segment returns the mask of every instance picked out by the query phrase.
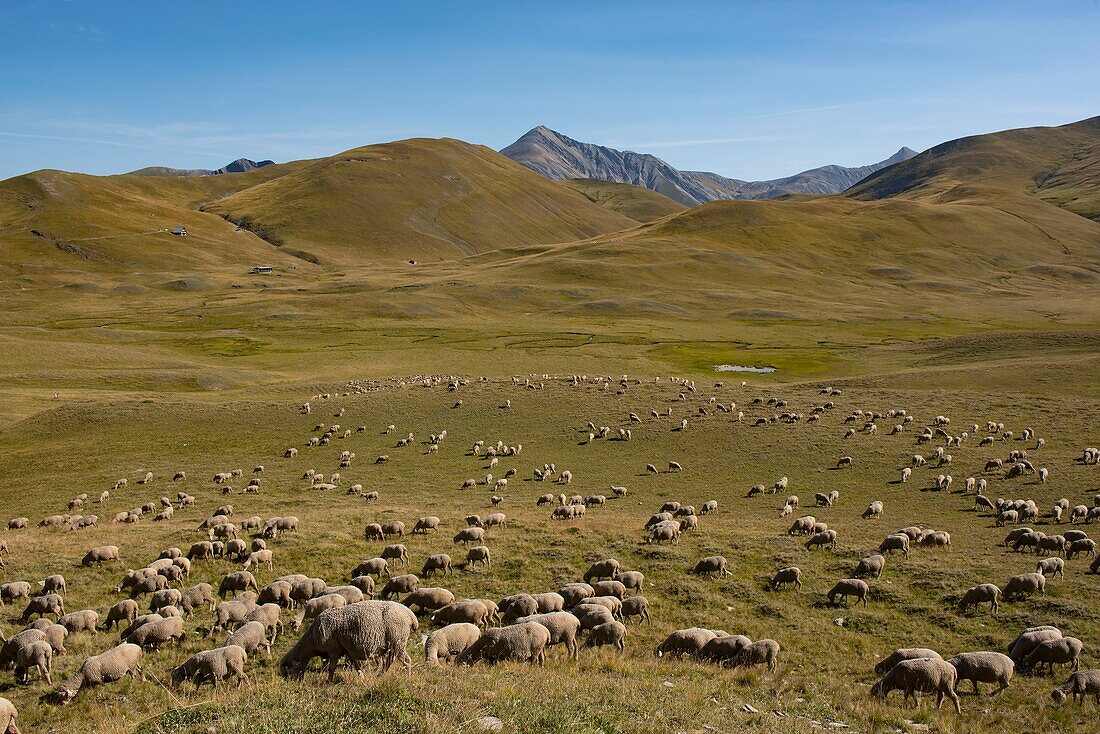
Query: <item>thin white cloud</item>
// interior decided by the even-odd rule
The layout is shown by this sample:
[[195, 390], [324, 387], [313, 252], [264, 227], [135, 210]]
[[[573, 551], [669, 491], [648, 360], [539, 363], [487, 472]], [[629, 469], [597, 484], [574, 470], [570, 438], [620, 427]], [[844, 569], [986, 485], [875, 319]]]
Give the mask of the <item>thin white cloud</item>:
[[669, 148], [714, 145], [741, 143], [774, 142], [785, 138], [780, 136], [763, 135], [759, 136], [747, 136], [705, 139], [696, 139], [635, 143], [625, 144], [624, 147], [645, 148]]

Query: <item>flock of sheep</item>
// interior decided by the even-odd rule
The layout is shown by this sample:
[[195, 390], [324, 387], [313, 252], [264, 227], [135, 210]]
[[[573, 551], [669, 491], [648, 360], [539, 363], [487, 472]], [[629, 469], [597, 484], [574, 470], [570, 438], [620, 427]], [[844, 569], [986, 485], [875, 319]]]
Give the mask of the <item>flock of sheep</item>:
[[[0, 664], [24, 684], [35, 674], [52, 684], [53, 660], [70, 636], [119, 629], [118, 643], [89, 658], [49, 696], [53, 703], [66, 704], [84, 689], [132, 676], [144, 680], [147, 655], [198, 633], [212, 643], [171, 670], [170, 685], [247, 682], [249, 657], [268, 654], [287, 627], [300, 636], [278, 662], [281, 676], [302, 678], [316, 657], [331, 680], [344, 662], [358, 669], [370, 662], [382, 673], [398, 663], [412, 671], [409, 641], [427, 624], [421, 639], [426, 664], [544, 663], [548, 649], [559, 646], [574, 660], [582, 646], [626, 650], [629, 620], [652, 623], [643, 574], [610, 557], [595, 562], [576, 580], [557, 589], [516, 593], [500, 599], [458, 597], [445, 587], [425, 584], [435, 575], [444, 581], [459, 569], [492, 568], [491, 536], [508, 530], [506, 513], [468, 514], [450, 541], [465, 552], [458, 563], [445, 551], [426, 556], [416, 576], [404, 535], [433, 535], [449, 524], [434, 514], [417, 518], [408, 530], [403, 521], [369, 522], [362, 531], [364, 544], [383, 543], [376, 556], [361, 562], [344, 583], [290, 572], [261, 586], [253, 571], [276, 568], [279, 539], [304, 530], [297, 515], [239, 517], [232, 504], [221, 504], [193, 530], [202, 535], [187, 548], [167, 548], [145, 566], [123, 572], [114, 593], [124, 596], [101, 615], [96, 609], [65, 610], [66, 579], [57, 573], [39, 582], [9, 581], [0, 585], [0, 603], [25, 602], [17, 623], [26, 627], [2, 641]], [[916, 481], [915, 469], [930, 466], [946, 472], [964, 446], [1026, 445], [985, 463], [983, 473], [964, 479], [962, 492], [1001, 526], [1014, 525], [1003, 544], [1038, 556], [1035, 571], [1012, 576], [1002, 587], [989, 581], [970, 588], [956, 602], [963, 613], [987, 604], [995, 615], [1003, 601], [1044, 593], [1048, 582], [1065, 576], [1069, 561], [1092, 557], [1089, 573], [1100, 572], [1095, 542], [1079, 526], [1051, 536], [1022, 524], [1043, 516], [1052, 523], [1088, 524], [1100, 517], [1100, 494], [1089, 507], [1063, 498], [1045, 513], [1030, 499], [989, 499], [990, 477], [1007, 482], [1029, 474], [1045, 484], [1051, 472], [1031, 463], [1047, 442], [1026, 427], [1019, 438], [995, 421], [953, 434], [949, 418], [938, 415], [914, 437], [918, 447], [941, 442], [930, 455], [914, 454], [901, 471], [899, 485]], [[1084, 643], [1052, 626], [1025, 629], [1006, 651], [966, 651], [946, 660], [930, 648], [901, 648], [879, 662], [873, 696], [902, 690], [907, 700], [921, 692], [949, 699], [959, 711], [958, 682], [997, 684], [995, 695], [1009, 686], [1015, 672], [1053, 674], [1055, 665], [1071, 665], [1075, 672], [1050, 694], [1055, 701], [1092, 696], [1100, 703], [1100, 670], [1078, 670]], [[655, 650], [656, 656], [689, 657], [727, 667], [762, 665], [774, 672], [782, 662], [779, 642], [693, 626], [671, 632]], [[892, 553], [908, 558], [915, 549], [949, 549], [952, 537], [947, 531], [911, 526], [889, 534], [827, 591], [828, 604], [866, 604]], [[796, 413], [786, 400], [755, 398], [743, 409], [711, 397], [671, 429], [690, 432], [694, 420], [720, 412], [750, 425], [817, 421], [834, 410], [841, 391], [825, 387], [822, 402]], [[642, 542], [677, 544], [685, 533], [702, 532], [706, 517], [720, 511], [717, 499], [698, 505], [666, 500], [644, 525]], [[492, 507], [503, 505], [519, 472], [514, 469], [493, 477], [502, 457], [517, 462], [524, 445], [477, 440], [463, 454], [484, 465], [485, 475], [465, 480], [458, 491], [487, 487]], [[554, 520], [573, 524], [631, 493], [623, 484], [612, 484], [606, 494], [542, 493], [533, 502]], [[45, 516], [36, 527], [75, 531], [100, 525], [97, 514], [83, 514], [93, 502], [105, 507], [128, 483], [122, 478], [93, 501], [84, 493], [70, 500], [67, 513]], [[845, 440], [876, 433], [882, 420], [894, 425], [886, 434], [902, 440], [916, 419], [904, 410], [855, 410], [844, 418]], [[163, 522], [200, 501], [182, 491], [115, 513], [113, 523]], [[842, 533], [809, 514], [794, 518], [785, 533], [804, 537], [805, 549], [835, 550]], [[245, 481], [243, 470], [217, 471], [203, 494], [262, 494], [264, 467], [257, 464], [244, 488], [233, 490], [231, 484]], [[636, 412], [621, 416], [622, 429], [587, 423], [581, 443], [633, 440], [646, 423]], [[301, 479], [315, 490], [336, 490], [356, 464], [355, 452], [343, 450], [332, 473], [306, 470]], [[319, 422], [304, 447], [311, 455], [324, 456], [324, 446], [369, 430]], [[214, 583], [191, 583], [192, 571], [214, 557], [242, 565]], [[567, 487], [575, 482], [572, 471], [544, 461], [531, 470], [532, 481]], [[572, 376], [564, 382], [624, 395], [638, 380]], [[768, 586], [777, 592], [789, 587], [799, 594], [807, 577], [798, 566], [777, 568]], [[112, 544], [88, 549], [81, 562], [86, 567], [133, 558]], [[734, 576], [725, 556], [699, 558], [691, 572], [717, 578]], [[789, 492], [790, 480], [784, 475], [768, 487], [758, 483], [747, 490], [749, 499]], [[471, 382], [456, 378], [424, 378], [413, 383], [461, 393]], [[680, 404], [699, 399], [698, 388], [689, 380], [668, 380]], [[17, 732], [15, 705], [0, 697], [0, 731]], [[371, 504], [384, 502], [385, 491], [352, 483], [345, 490]], [[424, 455], [437, 455], [449, 439], [446, 429], [423, 440]], [[14, 547], [19, 533], [32, 532], [30, 519], [18, 516], [7, 523]], [[832, 508], [843, 502], [840, 491], [815, 493], [813, 505]], [[888, 508], [878, 499], [859, 514], [863, 521], [879, 521]], [[540, 391], [551, 378], [512, 379], [512, 387]], [[779, 509], [780, 518], [793, 516], [804, 503], [791, 493]], [[320, 394], [298, 408], [305, 415], [336, 397]], [[948, 491], [954, 479], [945, 472], [932, 479], [932, 491]], [[408, 432], [395, 441], [394, 451], [416, 448], [416, 434]], [[1100, 450], [1087, 448], [1078, 461], [1086, 466], [1100, 464]], [[657, 426], [674, 412], [667, 407], [650, 411]], [[835, 471], [849, 471], [855, 460], [846, 454], [835, 463]], [[299, 461], [298, 447], [283, 450], [282, 461]], [[685, 472], [681, 462], [669, 459], [666, 472]], [[192, 482], [182, 470], [171, 477], [173, 482]], [[156, 481], [149, 472], [137, 483], [146, 487]], [[387, 464], [391, 456], [381, 453], [372, 463]], [[10, 544], [0, 541], [0, 566]], [[656, 464], [647, 464], [644, 473], [659, 473]], [[396, 436], [395, 424], [382, 432]], [[498, 408], [513, 410], [510, 399]]]

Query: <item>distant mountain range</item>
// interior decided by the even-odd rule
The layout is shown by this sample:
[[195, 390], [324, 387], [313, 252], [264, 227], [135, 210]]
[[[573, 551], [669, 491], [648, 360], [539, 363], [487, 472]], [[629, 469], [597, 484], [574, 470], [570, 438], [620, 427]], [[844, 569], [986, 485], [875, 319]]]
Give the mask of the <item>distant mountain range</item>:
[[257, 162], [246, 158], [240, 158], [218, 169], [180, 169], [165, 167], [148, 167], [132, 171], [129, 175], [164, 177], [198, 177], [236, 173], [241, 173], [275, 164], [270, 159]]
[[590, 179], [643, 186], [689, 206], [718, 200], [778, 198], [790, 194], [835, 194], [845, 190], [877, 171], [918, 155], [905, 146], [884, 161], [860, 167], [830, 165], [805, 171], [788, 177], [765, 181], [743, 181], [708, 172], [682, 171], [654, 156], [577, 141], [544, 126], [537, 126], [500, 152], [507, 157], [551, 179]]

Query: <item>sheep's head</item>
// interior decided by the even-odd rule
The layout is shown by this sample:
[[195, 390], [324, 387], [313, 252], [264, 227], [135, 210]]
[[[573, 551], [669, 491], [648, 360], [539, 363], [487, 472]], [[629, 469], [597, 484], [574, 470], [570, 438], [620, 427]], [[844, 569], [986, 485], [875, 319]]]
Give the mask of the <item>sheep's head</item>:
[[63, 687], [51, 694], [47, 694], [44, 698], [47, 702], [56, 705], [67, 705], [76, 697], [78, 690]]
[[1051, 691], [1051, 698], [1055, 703], [1059, 704], [1065, 701], [1067, 697], [1066, 691], [1060, 688], [1056, 688]]
[[873, 685], [870, 690], [870, 695], [873, 696], [885, 698], [886, 696], [886, 692], [885, 688], [884, 681], [880, 680]]

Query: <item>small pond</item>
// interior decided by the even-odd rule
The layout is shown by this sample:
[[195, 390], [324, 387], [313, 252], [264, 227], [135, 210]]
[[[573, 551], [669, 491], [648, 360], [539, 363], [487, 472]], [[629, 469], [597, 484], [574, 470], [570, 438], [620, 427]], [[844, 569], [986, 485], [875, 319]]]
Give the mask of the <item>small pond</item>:
[[772, 366], [765, 366], [759, 367], [727, 364], [715, 365], [715, 370], [721, 372], [730, 372], [753, 373], [763, 374], [775, 372], [776, 368]]

